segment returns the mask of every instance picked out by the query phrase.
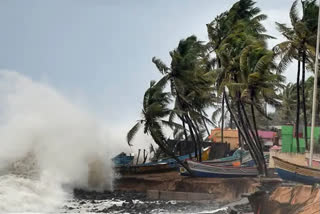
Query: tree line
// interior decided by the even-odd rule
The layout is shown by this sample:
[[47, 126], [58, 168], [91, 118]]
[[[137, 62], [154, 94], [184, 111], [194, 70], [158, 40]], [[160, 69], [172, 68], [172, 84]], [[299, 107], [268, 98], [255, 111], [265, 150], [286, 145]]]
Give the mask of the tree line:
[[[296, 127], [295, 131], [298, 138], [300, 119], [301, 118], [306, 133], [309, 115], [311, 111], [310, 100], [312, 96], [312, 79], [305, 80], [306, 71], [313, 72], [313, 66], [315, 59], [318, 6], [315, 0], [294, 1], [289, 12], [291, 23], [290, 27], [280, 22], [275, 23], [278, 30], [286, 39], [271, 49], [267, 45], [268, 40], [276, 39], [272, 36], [267, 34], [262, 22], [268, 18], [255, 4], [253, 0], [239, 0], [228, 10], [216, 16], [214, 20], [206, 25], [208, 36], [208, 41], [199, 41], [197, 37], [193, 35], [180, 41], [177, 47], [170, 52], [171, 61], [168, 65], [158, 58], [153, 57], [152, 61], [162, 76], [158, 81], [151, 80], [149, 87], [144, 94], [141, 118], [126, 135], [129, 146], [139, 128], [143, 128], [145, 134], [149, 134], [162, 151], [176, 159], [183, 166], [188, 170], [188, 166], [177, 159], [174, 152], [168, 147], [167, 138], [164, 133], [164, 127], [169, 127], [176, 139], [192, 140], [197, 160], [202, 161], [201, 153], [202, 143], [210, 134], [209, 126], [220, 126], [222, 131], [221, 142], [223, 142], [223, 129], [227, 119], [230, 127], [236, 127], [239, 133], [240, 146], [246, 145], [249, 149], [250, 153], [257, 165], [260, 174], [268, 174], [262, 148], [258, 133], [257, 115], [268, 120], [272, 120], [265, 110], [266, 105], [273, 106], [282, 116], [284, 122], [294, 123]], [[289, 64], [297, 60], [297, 80], [295, 84], [291, 83], [285, 86], [285, 78], [283, 74]], [[211, 117], [207, 113], [209, 109], [215, 109]], [[299, 143], [297, 139], [297, 147], [299, 152]], [[295, 118], [291, 115], [296, 111]]]

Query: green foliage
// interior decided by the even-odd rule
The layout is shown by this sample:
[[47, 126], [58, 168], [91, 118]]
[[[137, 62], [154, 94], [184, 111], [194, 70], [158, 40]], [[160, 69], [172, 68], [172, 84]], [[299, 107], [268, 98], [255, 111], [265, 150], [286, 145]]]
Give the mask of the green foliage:
[[[127, 133], [128, 144], [143, 124], [144, 132], [151, 135], [157, 144], [165, 147], [166, 138], [162, 130], [164, 126], [172, 129], [172, 136], [177, 139], [190, 139], [194, 141], [200, 146], [202, 141], [209, 132], [208, 126], [218, 126], [224, 118], [239, 123], [241, 127], [250, 128], [267, 128], [270, 124], [281, 123], [294, 123], [294, 112], [297, 106], [297, 84], [291, 84], [284, 85], [285, 78], [282, 74], [293, 60], [302, 60], [303, 53], [306, 57], [304, 62], [308, 70], [312, 70], [312, 64], [315, 59], [315, 34], [317, 26], [318, 7], [315, 0], [308, 0], [302, 1], [302, 16], [300, 17], [299, 2], [295, 0], [289, 12], [291, 26], [277, 22], [276, 26], [280, 33], [285, 37], [286, 41], [280, 43], [271, 50], [267, 48], [267, 40], [275, 38], [267, 34], [263, 22], [267, 17], [255, 4], [253, 0], [239, 0], [229, 10], [222, 13], [207, 25], [209, 42], [200, 41], [193, 35], [181, 40], [175, 49], [170, 52], [170, 63], [166, 63], [155, 57], [151, 59], [163, 77], [158, 82], [152, 81], [143, 98], [142, 119]], [[312, 85], [313, 80], [307, 79], [305, 91], [308, 116], [311, 109], [308, 103], [311, 103]], [[247, 143], [251, 145], [251, 151], [259, 155], [260, 148], [257, 140], [248, 135]], [[222, 112], [222, 96], [224, 92], [228, 99], [228, 112]], [[274, 113], [268, 114], [265, 109], [268, 104], [277, 109]], [[209, 109], [214, 109], [210, 120], [205, 112]], [[237, 117], [231, 120], [231, 111], [234, 111], [233, 117]], [[241, 105], [243, 110], [238, 110]], [[245, 120], [246, 116], [249, 120]]]

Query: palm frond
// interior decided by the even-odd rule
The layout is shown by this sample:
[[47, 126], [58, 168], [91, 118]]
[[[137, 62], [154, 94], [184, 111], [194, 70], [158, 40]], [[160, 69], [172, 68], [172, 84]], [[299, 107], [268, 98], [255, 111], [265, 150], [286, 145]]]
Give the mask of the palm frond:
[[295, 0], [292, 5], [290, 11], [289, 15], [290, 15], [291, 22], [293, 26], [297, 23], [299, 19], [299, 15], [297, 7], [298, 1], [299, 0]]
[[168, 73], [169, 69], [164, 62], [159, 59], [155, 57], [154, 58], [153, 56], [152, 61], [156, 66], [161, 73], [161, 74], [165, 74]]
[[130, 143], [140, 128], [142, 123], [142, 121], [138, 121], [129, 131], [127, 134], [127, 142], [129, 146], [132, 146], [132, 144]]

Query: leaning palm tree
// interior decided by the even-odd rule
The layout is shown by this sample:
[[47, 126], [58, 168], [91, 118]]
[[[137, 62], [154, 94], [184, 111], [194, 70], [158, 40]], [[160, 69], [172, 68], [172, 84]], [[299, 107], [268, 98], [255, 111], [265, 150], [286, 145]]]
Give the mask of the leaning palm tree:
[[[239, 131], [239, 135], [249, 147], [249, 150], [258, 167], [259, 172], [262, 173], [267, 174], [267, 170], [265, 166], [265, 161], [262, 153], [262, 149], [256, 137], [253, 137], [254, 132], [248, 127], [252, 127], [248, 119], [248, 114], [241, 96], [246, 87], [251, 70], [242, 70], [240, 57], [243, 51], [247, 47], [257, 43], [261, 44], [262, 48], [266, 48], [266, 39], [274, 37], [265, 34], [266, 30], [260, 21], [267, 19], [265, 15], [260, 13], [260, 8], [254, 7], [255, 3], [251, 0], [240, 0], [229, 10], [226, 20], [228, 28], [227, 35], [223, 40], [216, 51], [216, 53], [221, 63], [221, 68], [217, 68], [215, 72], [217, 75], [216, 84], [217, 90], [223, 92], [227, 104], [227, 108], [231, 115]], [[233, 100], [236, 104], [236, 109], [232, 109], [231, 103]], [[250, 64], [250, 68], [254, 68], [254, 66]], [[239, 142], [241, 147], [242, 141]]]
[[169, 149], [168, 144], [163, 132], [163, 126], [169, 123], [163, 119], [170, 114], [170, 110], [168, 106], [170, 102], [170, 94], [163, 91], [164, 84], [158, 84], [154, 81], [150, 81], [150, 86], [145, 93], [143, 100], [142, 119], [138, 120], [137, 122], [130, 130], [127, 134], [127, 141], [129, 145], [131, 145], [131, 141], [138, 131], [143, 125], [144, 134], [149, 134], [162, 151], [173, 158], [182, 166], [191, 173], [193, 173], [189, 169], [187, 165], [177, 158], [173, 152]]
[[[283, 70], [294, 58], [298, 63], [297, 74], [296, 89], [297, 97], [296, 120], [296, 131], [297, 151], [300, 152], [299, 143], [299, 136], [300, 106], [302, 104], [303, 115], [304, 121], [304, 127], [306, 147], [308, 150], [307, 135], [307, 120], [306, 107], [305, 84], [305, 78], [306, 64], [312, 62], [311, 58], [314, 58], [316, 38], [317, 22], [317, 14], [318, 8], [314, 0], [310, 0], [302, 1], [302, 17], [299, 17], [298, 9], [297, 8], [298, 4], [298, 0], [295, 0], [291, 7], [290, 14], [291, 23], [292, 27], [288, 27], [284, 24], [276, 23], [279, 31], [287, 40], [275, 46], [274, 49], [275, 53], [279, 55], [281, 59], [279, 64], [279, 68]], [[302, 102], [300, 102], [300, 82], [301, 64], [302, 66], [302, 80], [301, 84], [302, 94]]]
[[185, 132], [185, 138], [187, 139], [186, 125], [188, 127], [188, 131], [194, 144], [195, 155], [201, 162], [201, 145], [203, 140], [202, 131], [204, 129], [209, 133], [207, 123], [213, 124], [207, 117], [205, 111], [207, 107], [211, 106], [214, 101], [214, 97], [212, 92], [213, 80], [210, 73], [207, 69], [205, 58], [203, 43], [194, 36], [189, 37], [180, 41], [177, 48], [170, 52], [171, 60], [170, 67], [160, 60], [154, 57], [152, 60], [155, 64], [163, 76], [159, 83], [164, 83], [168, 82], [170, 85], [171, 93], [175, 99], [174, 103], [174, 108], [168, 120], [172, 122], [175, 117], [178, 117], [182, 122]]

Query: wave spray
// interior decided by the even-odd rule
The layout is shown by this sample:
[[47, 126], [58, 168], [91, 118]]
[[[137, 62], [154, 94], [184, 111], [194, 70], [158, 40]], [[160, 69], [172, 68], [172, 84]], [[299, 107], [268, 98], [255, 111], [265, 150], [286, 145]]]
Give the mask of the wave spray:
[[55, 90], [47, 85], [32, 80], [16, 72], [0, 71], [0, 213], [7, 212], [55, 212], [68, 199], [72, 197], [71, 193], [73, 188], [103, 189], [112, 189], [112, 180], [113, 176], [108, 147], [108, 143], [103, 134], [102, 126], [89, 114], [70, 102]]

